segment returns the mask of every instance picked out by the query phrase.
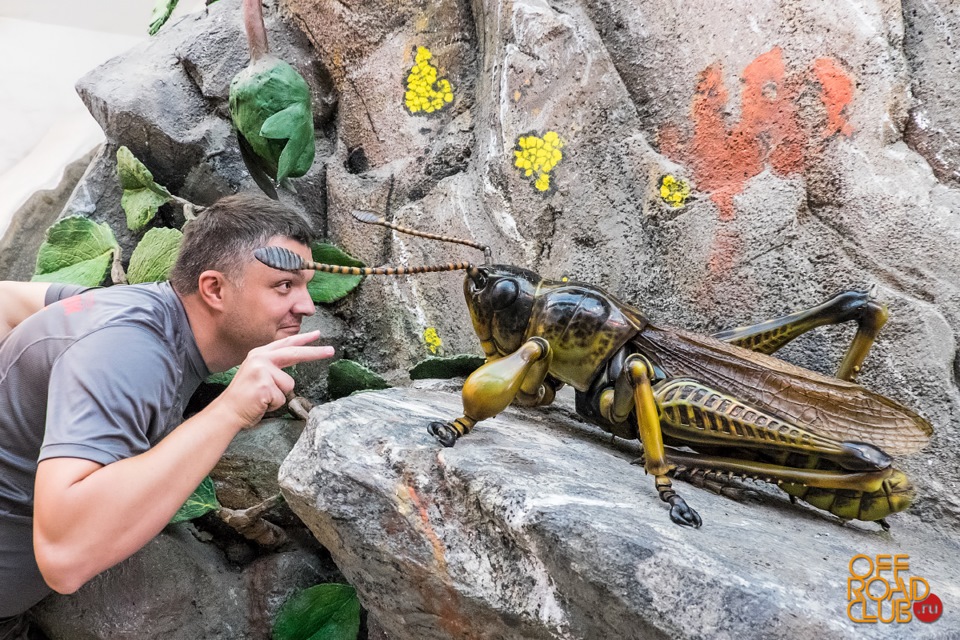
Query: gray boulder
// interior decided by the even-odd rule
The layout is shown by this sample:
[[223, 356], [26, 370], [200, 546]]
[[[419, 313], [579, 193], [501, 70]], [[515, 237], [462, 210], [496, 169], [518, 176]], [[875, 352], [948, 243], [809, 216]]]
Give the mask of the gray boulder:
[[285, 600], [296, 592], [323, 582], [339, 581], [339, 575], [322, 552], [299, 549], [259, 557], [239, 569], [216, 546], [198, 539], [196, 530], [189, 523], [171, 526], [129, 559], [95, 578], [70, 596], [52, 595], [31, 611], [32, 616], [51, 640], [176, 640], [257, 638], [270, 639], [274, 617]]
[[[460, 397], [452, 391], [420, 388], [359, 393], [315, 409], [300, 440], [281, 468], [280, 483], [291, 506], [328, 550], [365, 605], [396, 640], [472, 638], [810, 638], [889, 638], [907, 627], [855, 624], [846, 617], [848, 564], [856, 554], [907, 553], [910, 557], [910, 575], [922, 576], [945, 603], [956, 596], [960, 561], [953, 538], [908, 512], [891, 517], [892, 531], [885, 533], [875, 523], [841, 523], [831, 515], [789, 501], [780, 492], [760, 490], [754, 499], [738, 502], [680, 482], [674, 484], [705, 520], [700, 530], [673, 525], [648, 476], [630, 462], [639, 452], [635, 442], [616, 441], [576, 417], [566, 396], [554, 407], [537, 410], [511, 409], [481, 424], [453, 448], [443, 448], [425, 430], [429, 421], [461, 415]], [[938, 638], [960, 633], [960, 614], [949, 607], [935, 624], [909, 623], [910, 638]]]

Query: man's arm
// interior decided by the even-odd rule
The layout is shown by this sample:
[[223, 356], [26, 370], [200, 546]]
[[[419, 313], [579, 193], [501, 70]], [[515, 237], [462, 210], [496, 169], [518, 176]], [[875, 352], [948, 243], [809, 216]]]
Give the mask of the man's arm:
[[219, 459], [229, 443], [239, 431], [256, 425], [265, 412], [283, 407], [294, 380], [280, 369], [298, 363], [330, 357], [334, 350], [329, 347], [305, 346], [318, 338], [318, 331], [285, 338], [251, 351], [228, 388], [205, 409], [180, 425], [151, 449], [139, 455], [103, 466], [96, 462], [74, 458], [53, 458], [40, 461], [36, 478], [34, 516], [34, 547], [39, 568], [49, 586], [60, 593], [72, 593], [94, 576], [133, 554], [159, 533]]
[[0, 281], [0, 340], [25, 319], [45, 306], [45, 295], [51, 283]]

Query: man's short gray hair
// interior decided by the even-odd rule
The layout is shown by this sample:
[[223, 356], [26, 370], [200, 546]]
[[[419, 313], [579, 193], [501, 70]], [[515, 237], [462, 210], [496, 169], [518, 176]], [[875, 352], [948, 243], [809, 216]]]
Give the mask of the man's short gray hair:
[[246, 264], [254, 259], [253, 250], [263, 246], [274, 236], [289, 238], [309, 246], [315, 236], [310, 223], [297, 211], [259, 194], [243, 193], [220, 199], [184, 227], [184, 236], [177, 260], [169, 278], [175, 290], [183, 296], [197, 291], [199, 276], [206, 270], [220, 271], [228, 277], [238, 278]]

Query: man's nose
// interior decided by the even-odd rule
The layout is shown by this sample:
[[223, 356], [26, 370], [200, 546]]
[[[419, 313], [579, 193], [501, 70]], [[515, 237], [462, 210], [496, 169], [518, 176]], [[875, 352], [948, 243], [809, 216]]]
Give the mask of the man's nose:
[[298, 290], [299, 294], [292, 309], [293, 313], [304, 316], [309, 316], [315, 314], [315, 305], [306, 286], [304, 286]]

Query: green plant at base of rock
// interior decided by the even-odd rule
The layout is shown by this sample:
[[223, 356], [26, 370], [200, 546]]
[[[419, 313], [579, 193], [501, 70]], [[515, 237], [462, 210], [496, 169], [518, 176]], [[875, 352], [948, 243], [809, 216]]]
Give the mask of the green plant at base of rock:
[[225, 386], [229, 385], [239, 369], [239, 365], [226, 371], [212, 374], [206, 378], [205, 382], [211, 384], [219, 384]]
[[170, 522], [172, 524], [183, 522], [197, 518], [209, 512], [218, 510], [221, 506], [216, 496], [215, 489], [212, 479], [208, 475], [193, 493], [174, 515]]
[[328, 371], [328, 393], [331, 399], [338, 399], [357, 391], [386, 389], [390, 386], [382, 377], [366, 367], [352, 360], [341, 359], [331, 364]]
[[68, 283], [89, 286], [100, 286], [113, 262], [119, 264], [120, 248], [112, 231], [106, 223], [98, 223], [81, 216], [71, 216], [59, 220], [47, 230], [46, 240], [39, 249], [35, 272], [32, 281]]
[[355, 640], [359, 632], [360, 620], [360, 604], [354, 588], [350, 585], [334, 583], [324, 583], [304, 590], [290, 597], [283, 605], [277, 615], [273, 628], [273, 640]]
[[454, 356], [444, 357], [430, 357], [416, 364], [410, 371], [410, 378], [414, 380], [423, 379], [445, 379], [459, 377], [465, 377], [484, 364], [486, 360], [484, 357], [471, 354], [459, 354]]
[[175, 263], [183, 236], [182, 232], [176, 229], [168, 228], [155, 228], [148, 231], [132, 253], [127, 272], [128, 283], [133, 284], [166, 280]]

